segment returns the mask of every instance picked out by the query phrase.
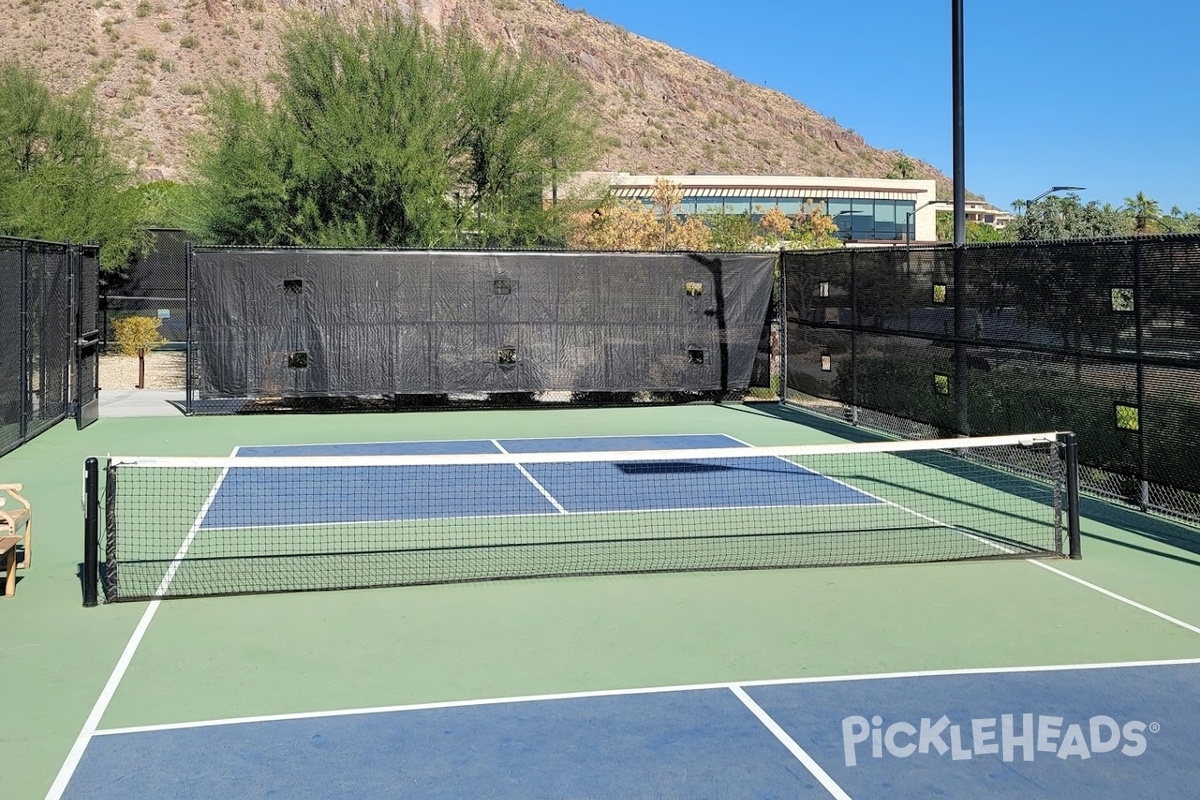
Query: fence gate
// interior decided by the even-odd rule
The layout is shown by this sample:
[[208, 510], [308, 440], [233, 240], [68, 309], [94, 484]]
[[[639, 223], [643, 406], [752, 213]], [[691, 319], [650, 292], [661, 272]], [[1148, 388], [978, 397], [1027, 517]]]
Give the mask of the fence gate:
[[99, 418], [98, 372], [101, 338], [97, 324], [99, 269], [98, 254], [96, 247], [81, 247], [76, 250], [73, 267], [73, 276], [75, 287], [75, 416], [78, 429], [83, 429]]

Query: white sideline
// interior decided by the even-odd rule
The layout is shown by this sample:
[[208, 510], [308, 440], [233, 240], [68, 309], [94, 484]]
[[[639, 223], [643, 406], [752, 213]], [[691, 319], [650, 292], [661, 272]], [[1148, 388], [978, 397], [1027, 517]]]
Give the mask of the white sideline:
[[219, 475], [158, 586], [155, 599], [151, 600], [112, 671], [46, 796], [46, 800], [60, 800], [81, 760], [91, 738], [96, 734], [99, 724], [130, 664], [175, 575], [198, 531], [205, 515], [212, 504], [227, 473], [227, 468]]

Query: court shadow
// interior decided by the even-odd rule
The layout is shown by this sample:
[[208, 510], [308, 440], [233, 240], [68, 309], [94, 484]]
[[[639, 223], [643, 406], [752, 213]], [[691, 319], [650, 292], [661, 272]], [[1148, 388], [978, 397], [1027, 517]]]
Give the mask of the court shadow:
[[[792, 476], [810, 476], [809, 473], [801, 471], [789, 462], [779, 461], [779, 468], [764, 467], [759, 463], [761, 459], [755, 458], [756, 465], [738, 463], [724, 464], [686, 461], [626, 462], [617, 462], [613, 465], [623, 473], [631, 475], [694, 474], [730, 472], [734, 473], [763, 472], [785, 474]], [[741, 458], [737, 462], [749, 461], [749, 459]]]

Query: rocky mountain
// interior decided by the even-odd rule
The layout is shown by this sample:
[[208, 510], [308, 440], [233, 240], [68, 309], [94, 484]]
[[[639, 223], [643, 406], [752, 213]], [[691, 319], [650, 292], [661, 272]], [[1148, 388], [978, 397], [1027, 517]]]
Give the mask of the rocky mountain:
[[[36, 69], [54, 88], [64, 91], [91, 86], [103, 112], [147, 180], [186, 178], [188, 136], [203, 126], [202, 108], [206, 84], [215, 78], [257, 82], [269, 93], [279, 24], [288, 10], [301, 7], [324, 14], [351, 14], [382, 7], [420, 15], [438, 30], [466, 22], [473, 34], [489, 42], [562, 60], [582, 75], [593, 90], [590, 102], [612, 147], [595, 169], [654, 174], [717, 173], [884, 177], [900, 154], [871, 147], [863, 138], [783, 94], [747, 82], [690, 55], [546, 0], [0, 0], [8, 24], [0, 28], [0, 52]], [[913, 157], [917, 177], [937, 179], [941, 196], [950, 196], [950, 179]]]

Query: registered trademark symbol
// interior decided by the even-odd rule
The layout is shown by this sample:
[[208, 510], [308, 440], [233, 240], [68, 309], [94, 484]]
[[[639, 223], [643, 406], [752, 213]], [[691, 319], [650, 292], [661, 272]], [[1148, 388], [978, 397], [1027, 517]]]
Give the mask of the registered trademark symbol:
[[1150, 733], [1158, 733], [1161, 729], [1161, 725], [1157, 722], [1153, 722], [1148, 725]]

